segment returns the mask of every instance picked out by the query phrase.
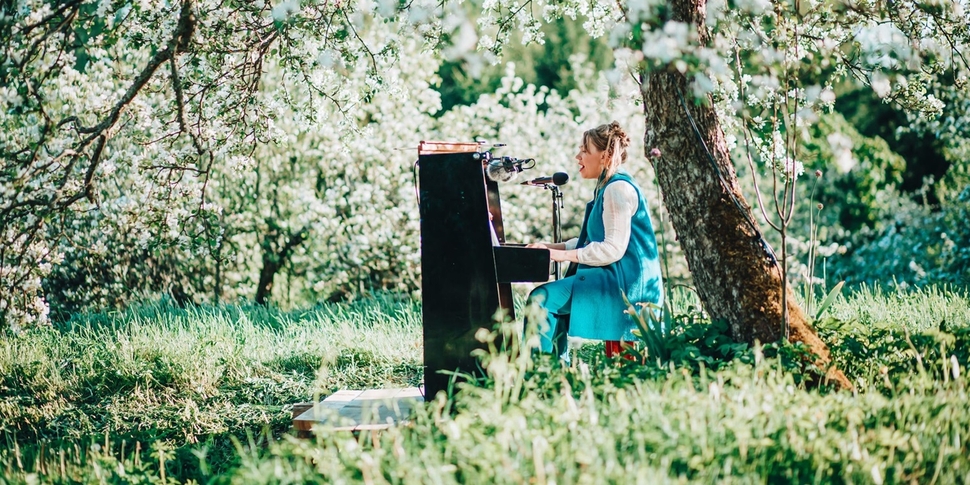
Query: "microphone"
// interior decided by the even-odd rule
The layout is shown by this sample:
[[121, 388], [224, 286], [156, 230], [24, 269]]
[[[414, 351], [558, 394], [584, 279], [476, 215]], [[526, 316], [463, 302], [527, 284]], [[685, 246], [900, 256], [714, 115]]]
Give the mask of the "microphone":
[[521, 183], [521, 185], [528, 185], [539, 186], [550, 185], [561, 186], [567, 184], [569, 176], [564, 172], [555, 172], [552, 176], [540, 177]]
[[[517, 177], [518, 173], [525, 169], [531, 169], [534, 165], [534, 161], [530, 159], [521, 160], [509, 157], [500, 157], [491, 159], [486, 166], [486, 176], [490, 179], [497, 182], [508, 182]], [[532, 166], [522, 166], [525, 164], [531, 162]]]

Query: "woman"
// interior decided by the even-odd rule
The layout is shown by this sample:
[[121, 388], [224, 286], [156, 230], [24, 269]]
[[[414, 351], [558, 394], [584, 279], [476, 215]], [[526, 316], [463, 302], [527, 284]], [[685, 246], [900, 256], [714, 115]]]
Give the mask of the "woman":
[[563, 243], [533, 243], [528, 246], [549, 248], [551, 260], [572, 263], [566, 278], [544, 284], [532, 290], [528, 302], [537, 304], [546, 311], [547, 327], [540, 324], [541, 350], [563, 355], [567, 358], [566, 335], [607, 341], [607, 355], [611, 356], [619, 351], [619, 341], [632, 340], [636, 323], [625, 310], [624, 294], [631, 304], [648, 302], [662, 306], [663, 290], [656, 240], [646, 202], [638, 186], [629, 174], [618, 169], [626, 159], [630, 139], [616, 121], [584, 132], [577, 158], [582, 178], [598, 180], [593, 199], [588, 205], [579, 237]]

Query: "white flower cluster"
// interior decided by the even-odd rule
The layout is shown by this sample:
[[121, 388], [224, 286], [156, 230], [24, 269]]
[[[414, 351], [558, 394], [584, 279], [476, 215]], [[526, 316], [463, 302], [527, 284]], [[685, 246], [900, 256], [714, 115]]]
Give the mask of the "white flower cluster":
[[[0, 144], [5, 155], [0, 181], [3, 249], [0, 256], [0, 319], [5, 326], [44, 323], [48, 314], [45, 292], [63, 309], [108, 307], [145, 291], [165, 291], [195, 298], [249, 296], [266, 252], [291, 236], [332, 229], [318, 221], [344, 217], [364, 221], [367, 216], [339, 213], [347, 202], [379, 206], [353, 183], [340, 183], [334, 162], [348, 162], [347, 177], [391, 178], [396, 168], [378, 163], [370, 174], [357, 169], [348, 144], [371, 148], [372, 140], [383, 135], [398, 142], [416, 137], [372, 129], [374, 124], [421, 129], [412, 120], [416, 112], [426, 118], [439, 107], [436, 94], [427, 95], [437, 66], [414, 31], [433, 21], [437, 2], [415, 1], [410, 16], [399, 22], [396, 2], [379, 2], [371, 11], [362, 9], [347, 22], [332, 11], [341, 5], [303, 6], [289, 1], [273, 6], [261, 1], [235, 9], [215, 1], [198, 0], [194, 4], [194, 34], [185, 51], [148, 71], [153, 56], [164, 53], [178, 22], [180, 3], [113, 5], [103, 1], [95, 13], [78, 13], [76, 29], [24, 28], [51, 16], [49, 2], [24, 1], [12, 17], [11, 43], [3, 46], [3, 58], [21, 65], [16, 69], [3, 68], [4, 81], [0, 90]], [[65, 37], [103, 19], [108, 23], [102, 33], [84, 40], [83, 49], [62, 51], [57, 46], [73, 44]], [[103, 138], [85, 140], [86, 132], [108, 118]], [[387, 140], [363, 156], [393, 153]], [[399, 211], [398, 219], [408, 219], [406, 204], [385, 203]], [[23, 46], [46, 41], [46, 47], [29, 51]], [[138, 90], [133, 98], [121, 102], [134, 85]], [[67, 210], [50, 209], [70, 199]], [[282, 30], [268, 21], [286, 22]], [[407, 95], [420, 86], [421, 96]], [[383, 195], [382, 186], [369, 192]]]

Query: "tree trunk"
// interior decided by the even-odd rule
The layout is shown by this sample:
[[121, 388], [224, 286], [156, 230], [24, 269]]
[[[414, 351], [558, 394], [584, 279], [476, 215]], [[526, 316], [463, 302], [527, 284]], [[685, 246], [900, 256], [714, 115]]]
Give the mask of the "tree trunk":
[[275, 223], [270, 223], [270, 232], [265, 236], [261, 245], [263, 250], [262, 261], [263, 265], [261, 269], [254, 302], [264, 306], [268, 301], [272, 293], [275, 276], [286, 263], [292, 251], [306, 239], [309, 229], [309, 225], [287, 236], [286, 241], [277, 250], [278, 228]]
[[[646, 73], [641, 78], [646, 121], [645, 146], [647, 151], [657, 147], [663, 156], [652, 159], [665, 204], [687, 260], [700, 299], [712, 318], [729, 322], [733, 338], [742, 342], [773, 342], [782, 338], [782, 273], [779, 265], [763, 242], [758, 224], [741, 192], [712, 101], [709, 96], [698, 106], [684, 75], [675, 71]], [[813, 330], [790, 290], [786, 294], [789, 308], [790, 341], [805, 343], [818, 357], [816, 365], [827, 370], [831, 362], [829, 350]], [[702, 42], [707, 41], [704, 0], [671, 0], [673, 19], [693, 24], [700, 30]], [[850, 389], [852, 385], [839, 369], [828, 369], [826, 377], [841, 388]], [[688, 109], [700, 135], [693, 129]]]
[[261, 305], [265, 305], [271, 295], [276, 274], [282, 266], [281, 257], [264, 244], [263, 248], [262, 265], [257, 286], [257, 290], [255, 296], [255, 303]]

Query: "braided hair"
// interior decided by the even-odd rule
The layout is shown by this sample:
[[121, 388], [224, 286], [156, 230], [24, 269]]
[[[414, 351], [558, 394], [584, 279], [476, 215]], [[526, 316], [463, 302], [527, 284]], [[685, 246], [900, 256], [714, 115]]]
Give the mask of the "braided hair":
[[611, 123], [604, 124], [583, 133], [583, 146], [588, 152], [591, 145], [602, 151], [607, 153], [604, 164], [604, 169], [597, 184], [597, 190], [603, 187], [608, 180], [616, 173], [620, 165], [627, 160], [627, 149], [630, 144], [630, 138], [616, 120]]

